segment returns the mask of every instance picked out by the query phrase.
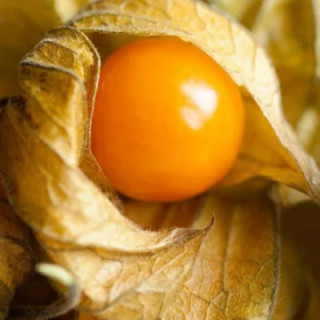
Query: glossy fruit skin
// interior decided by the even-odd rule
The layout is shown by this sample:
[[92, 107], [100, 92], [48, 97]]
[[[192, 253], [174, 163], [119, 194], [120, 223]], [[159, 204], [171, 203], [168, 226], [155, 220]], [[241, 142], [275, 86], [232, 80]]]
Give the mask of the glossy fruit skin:
[[214, 60], [201, 50], [191, 44], [172, 37], [153, 37], [142, 39], [122, 47], [106, 58], [101, 69], [100, 80], [92, 122], [92, 151], [106, 176], [116, 190], [132, 198], [147, 201], [165, 202], [182, 200], [200, 194], [219, 182], [234, 165], [241, 145], [244, 130], [245, 116], [240, 90], [230, 77]]

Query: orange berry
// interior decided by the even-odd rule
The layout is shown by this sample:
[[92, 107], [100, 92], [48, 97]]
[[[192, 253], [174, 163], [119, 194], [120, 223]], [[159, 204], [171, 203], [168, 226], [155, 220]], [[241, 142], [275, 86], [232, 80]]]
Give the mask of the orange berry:
[[191, 44], [175, 38], [161, 37], [157, 38], [146, 38], [122, 47], [106, 58], [101, 69], [101, 75], [92, 122], [92, 151], [106, 176], [116, 190], [130, 197], [141, 200], [163, 202], [181, 200], [200, 194], [220, 181], [234, 165], [242, 140], [244, 128], [244, 111], [240, 90], [230, 77], [214, 60], [201, 50]]

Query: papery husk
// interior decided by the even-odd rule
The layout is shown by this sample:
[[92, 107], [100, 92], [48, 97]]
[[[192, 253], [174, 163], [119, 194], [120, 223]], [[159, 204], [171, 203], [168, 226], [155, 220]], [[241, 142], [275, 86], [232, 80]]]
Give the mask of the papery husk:
[[[319, 112], [320, 100], [320, 0], [310, 1], [288, 0], [263, 1], [256, 15], [248, 23], [232, 6], [241, 5], [242, 1], [234, 2], [226, 0], [214, 2], [235, 16], [243, 23], [251, 28], [258, 41], [268, 50], [280, 78], [286, 117], [295, 127], [299, 139], [307, 151], [320, 163], [320, 138], [319, 134], [320, 116]], [[281, 264], [279, 289], [277, 300], [272, 320], [290, 319], [317, 319], [319, 314], [319, 264], [317, 260], [318, 244], [318, 222], [319, 208], [307, 201], [303, 194], [288, 188], [280, 188], [283, 201], [292, 208], [287, 208], [283, 216], [282, 227]]]
[[260, 10], [261, 7], [265, 1], [263, 0], [201, 0], [208, 3], [213, 4], [221, 9], [222, 11], [227, 12], [237, 19], [240, 22], [248, 28], [252, 27]]
[[[312, 155], [319, 165], [320, 159], [319, 131], [320, 119], [319, 107], [320, 102], [319, 71], [319, 61], [320, 9], [319, 0], [308, 0], [304, 1], [296, 0], [249, 1], [245, 0], [234, 1], [230, 0], [213, 0], [210, 1], [234, 16], [243, 24], [251, 29], [252, 34], [258, 42], [266, 49], [274, 64], [279, 77], [285, 117], [295, 129], [300, 142], [307, 151]], [[280, 192], [284, 205], [290, 205], [305, 201], [307, 197], [289, 188], [281, 187]]]
[[[319, 141], [319, 126], [320, 122], [319, 105], [320, 104], [319, 67], [320, 58], [319, 53], [320, 19], [319, 13], [320, 7], [318, 0], [313, 1], [285, 0], [276, 0], [267, 2], [262, 5], [252, 30], [259, 43], [265, 47], [269, 53], [274, 63], [280, 79], [285, 115], [289, 122], [294, 126], [299, 140], [305, 149], [312, 155], [319, 165], [320, 156]], [[283, 200], [287, 206], [306, 201], [306, 198], [297, 193], [293, 190], [286, 188], [281, 188]]]
[[23, 283], [31, 272], [35, 259], [34, 253], [32, 249], [32, 244], [29, 231], [26, 226], [21, 223], [15, 215], [9, 204], [2, 200], [0, 202], [0, 320], [5, 319], [10, 308], [10, 304], [17, 287]]
[[[52, 63], [47, 68], [53, 72], [46, 73], [33, 62], [33, 66], [24, 66], [22, 71], [26, 78], [21, 82], [22, 92], [29, 92], [32, 104], [12, 98], [2, 117], [1, 130], [12, 131], [5, 143], [8, 147], [10, 164], [4, 171], [5, 180], [13, 205], [20, 210], [21, 216], [31, 225], [40, 241], [52, 259], [72, 271], [81, 285], [84, 293], [83, 308], [102, 309], [125, 292], [131, 290], [154, 274], [161, 279], [162, 290], [156, 283], [156, 291], [164, 292], [175, 287], [191, 266], [193, 258], [207, 231], [180, 230], [164, 231], [159, 233], [143, 231], [125, 219], [113, 204], [79, 168], [83, 137], [86, 127], [87, 102], [84, 88], [89, 92], [95, 85], [95, 75], [98, 69], [97, 52], [82, 33], [71, 29], [61, 29], [50, 34], [58, 44], [51, 44], [61, 49], [64, 55], [39, 53], [38, 58], [47, 59]], [[53, 64], [56, 60], [64, 64], [64, 69], [74, 67], [74, 71], [64, 72], [55, 71]], [[2, 165], [8, 164], [4, 151], [1, 158]], [[41, 98], [55, 103], [41, 104]], [[28, 120], [23, 120], [19, 111], [23, 111]], [[51, 47], [50, 39], [43, 45]], [[18, 157], [19, 161], [14, 161], [12, 157]], [[80, 80], [85, 77], [84, 86]], [[175, 264], [170, 260], [176, 257]], [[56, 87], [58, 92], [51, 91]], [[43, 94], [37, 95], [40, 89]], [[105, 272], [110, 268], [112, 273]]]
[[[279, 272], [279, 249], [278, 216], [276, 207], [264, 196], [257, 194], [250, 198], [233, 200], [229, 198], [218, 197], [210, 193], [197, 200], [187, 201], [172, 206], [162, 205], [161, 209], [156, 204], [145, 204], [133, 201], [125, 206], [125, 213], [142, 225], [148, 220], [150, 224], [159, 228], [168, 227], [168, 225], [191, 225], [195, 228], [202, 228], [206, 226], [214, 212], [215, 224], [202, 243], [192, 269], [189, 272], [180, 289], [176, 294], [172, 303], [162, 316], [163, 319], [221, 319], [268, 319], [272, 312], [276, 297]], [[181, 210], [186, 215], [193, 213], [195, 217], [193, 222], [186, 222], [181, 215]], [[122, 319], [120, 316], [116, 318], [113, 313], [110, 319]], [[161, 217], [162, 223], [157, 219]], [[145, 210], [148, 205], [150, 210]], [[149, 213], [149, 219], [145, 217]]]
[[[319, 172], [313, 160], [299, 147], [297, 140], [282, 114], [278, 80], [271, 63], [263, 51], [240, 25], [201, 3], [187, 0], [163, 1], [130, 1], [111, 0], [94, 2], [66, 27], [51, 32], [22, 60], [20, 76], [20, 97], [11, 100], [3, 110], [0, 121], [0, 165], [11, 202], [35, 233], [50, 259], [72, 272], [83, 290], [82, 310], [96, 313], [103, 319], [180, 319], [182, 314], [200, 319], [207, 313], [219, 319], [242, 318], [267, 319], [272, 312], [277, 284], [278, 247], [276, 229], [275, 209], [267, 199], [256, 195], [250, 200], [221, 200], [215, 198], [213, 207], [190, 229], [177, 229], [157, 231], [144, 231], [124, 217], [112, 199], [95, 184], [95, 177], [86, 175], [92, 173], [84, 163], [90, 163], [90, 120], [100, 65], [100, 58], [95, 48], [86, 35], [94, 32], [143, 36], [170, 35], [191, 42], [206, 52], [222, 65], [242, 89], [248, 115], [246, 134], [238, 162], [223, 184], [224, 190], [259, 178], [284, 183], [303, 191], [319, 202]], [[209, 217], [212, 212], [217, 220], [213, 228]], [[209, 272], [212, 279], [206, 282]]]
[[[285, 116], [297, 132], [298, 138], [303, 145], [315, 158], [318, 163], [320, 158], [319, 137], [318, 130], [320, 119], [318, 108], [320, 101], [319, 95], [320, 89], [319, 85], [320, 69], [320, 7], [319, 0], [308, 0], [304, 1], [296, 0], [249, 1], [245, 0], [234, 1], [230, 0], [212, 0], [211, 2], [217, 5], [222, 9], [236, 17], [240, 22], [250, 28], [253, 35], [260, 45], [266, 49], [274, 64], [279, 77], [284, 108]], [[255, 12], [249, 15], [248, 12]]]
[[88, 0], [30, 0], [26, 1], [14, 0], [3, 0], [0, 5], [0, 95], [0, 99], [5, 96], [17, 94], [18, 90], [18, 69], [19, 63], [25, 53], [27, 52], [44, 36], [45, 32], [66, 22], [69, 18], [73, 16], [80, 7], [90, 1]]
[[[204, 227], [210, 222], [212, 213], [215, 212], [215, 224], [202, 243], [192, 268], [173, 296], [165, 298], [159, 318], [164, 319], [236, 319], [240, 318], [251, 319], [261, 318], [266, 319], [270, 317], [275, 301], [279, 272], [279, 256], [278, 219], [277, 210], [266, 197], [256, 193], [254, 200], [250, 199], [234, 200], [216, 197], [212, 194], [208, 194], [200, 198], [171, 205], [163, 204], [150, 204], [134, 201], [126, 202], [124, 213], [142, 226], [146, 225], [147, 220], [154, 229], [161, 229], [169, 226], [192, 226], [198, 228]], [[79, 320], [108, 319], [136, 319], [140, 308], [139, 302], [135, 302], [133, 293], [123, 297], [103, 313], [95, 317], [82, 313]], [[184, 215], [190, 216], [194, 215], [194, 222], [184, 220]], [[144, 313], [148, 310], [148, 306], [144, 306]]]
[[280, 79], [284, 110], [286, 118], [295, 128], [302, 114], [309, 103], [311, 93], [316, 70], [315, 37], [316, 30], [315, 11], [311, 0], [304, 1], [294, 0], [272, 0], [264, 3], [261, 7], [257, 18], [252, 30], [256, 39], [268, 52], [272, 60], [276, 67], [277, 73]]
[[309, 153], [313, 155], [319, 166], [320, 163], [320, 133], [319, 129], [320, 123], [320, 113], [319, 109], [320, 101], [320, 0], [313, 0], [312, 2], [314, 11], [315, 33], [314, 45], [315, 59], [315, 69], [313, 83], [312, 81], [309, 103], [305, 109], [299, 121], [298, 126], [298, 135], [304, 146]]

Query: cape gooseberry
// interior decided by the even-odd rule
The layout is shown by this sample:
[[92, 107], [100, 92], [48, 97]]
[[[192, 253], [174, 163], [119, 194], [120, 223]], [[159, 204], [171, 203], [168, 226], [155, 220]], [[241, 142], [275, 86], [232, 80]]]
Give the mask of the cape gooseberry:
[[240, 148], [244, 129], [245, 115], [240, 90], [225, 70], [203, 51], [189, 43], [173, 37], [149, 37], [125, 45], [106, 58], [102, 66], [92, 123], [92, 150], [105, 175], [116, 190], [128, 196], [139, 200], [164, 202], [181, 200], [198, 195], [219, 182], [233, 166]]

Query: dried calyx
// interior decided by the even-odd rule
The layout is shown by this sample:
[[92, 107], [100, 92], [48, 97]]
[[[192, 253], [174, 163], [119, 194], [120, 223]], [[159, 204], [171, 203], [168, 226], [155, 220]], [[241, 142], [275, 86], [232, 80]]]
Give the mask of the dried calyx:
[[[193, 44], [205, 52], [221, 65], [242, 89], [248, 116], [244, 141], [237, 163], [223, 183], [224, 192], [245, 186], [247, 193], [255, 180], [273, 181], [297, 188], [319, 202], [319, 172], [313, 161], [299, 146], [293, 133], [282, 115], [279, 85], [271, 63], [263, 51], [241, 26], [200, 2], [188, 0], [162, 1], [155, 0], [128, 2], [108, 0], [92, 3], [66, 27], [51, 32], [22, 60], [20, 78], [21, 103], [8, 105], [3, 111], [0, 127], [0, 164], [13, 205], [21, 217], [32, 229], [51, 260], [70, 271], [82, 290], [82, 298], [79, 308], [96, 314], [103, 319], [142, 319], [171, 318], [178, 314], [190, 312], [191, 302], [197, 306], [199, 314], [204, 314], [209, 310], [214, 317], [223, 313], [234, 318], [258, 317], [269, 318], [272, 311], [277, 284], [278, 262], [277, 209], [259, 187], [256, 194], [227, 200], [218, 193], [204, 195], [200, 205], [196, 207], [198, 219], [186, 225], [192, 228], [153, 231], [143, 230], [124, 217], [111, 197], [103, 191], [109, 190], [97, 170], [89, 149], [90, 119], [96, 91], [101, 58], [87, 35], [101, 33], [116, 46], [115, 40], [124, 41], [123, 34], [136, 37], [165, 35], [177, 37]], [[159, 206], [136, 207], [152, 220], [153, 214], [157, 217]], [[180, 216], [173, 215], [158, 226], [172, 226]], [[210, 224], [212, 212], [216, 218], [215, 225]], [[205, 281], [210, 274], [212, 281]]]

